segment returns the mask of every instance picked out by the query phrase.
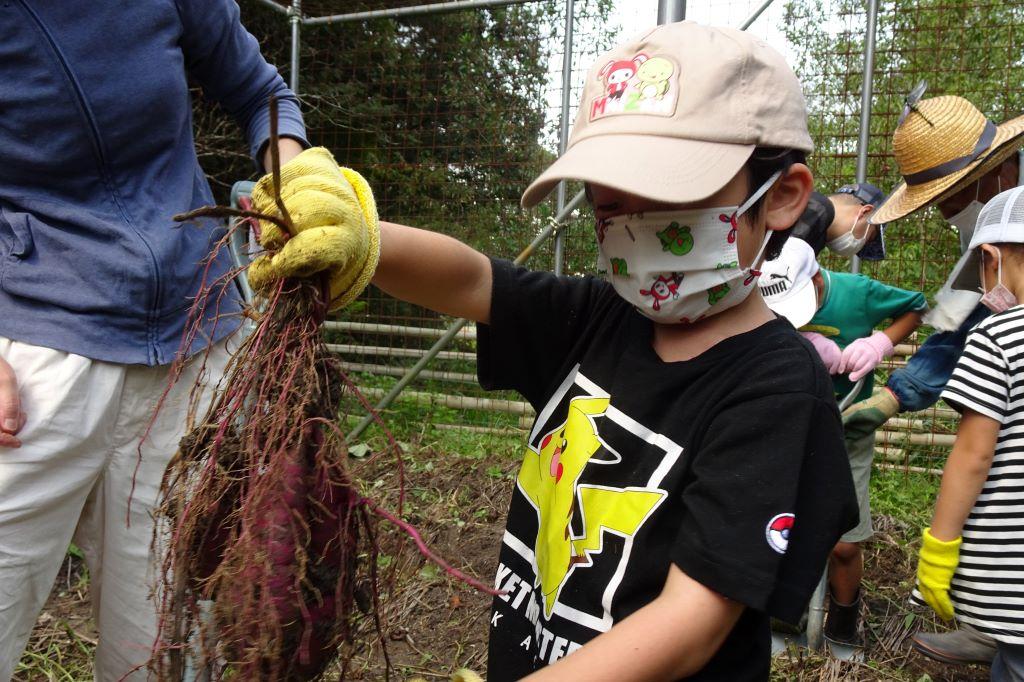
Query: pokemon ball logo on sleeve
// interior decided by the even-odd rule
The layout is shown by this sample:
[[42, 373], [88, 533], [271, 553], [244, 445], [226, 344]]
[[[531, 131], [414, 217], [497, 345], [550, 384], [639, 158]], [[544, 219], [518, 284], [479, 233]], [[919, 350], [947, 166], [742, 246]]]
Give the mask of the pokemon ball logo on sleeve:
[[602, 86], [601, 93], [590, 101], [590, 121], [614, 114], [636, 113], [669, 116], [674, 113], [679, 91], [679, 69], [669, 58], [639, 53], [627, 60], [612, 60], [606, 63], [596, 75]]
[[770, 520], [766, 528], [766, 539], [769, 546], [775, 551], [781, 554], [786, 552], [791, 531], [795, 518], [794, 514], [790, 513], [783, 513], [775, 516]]

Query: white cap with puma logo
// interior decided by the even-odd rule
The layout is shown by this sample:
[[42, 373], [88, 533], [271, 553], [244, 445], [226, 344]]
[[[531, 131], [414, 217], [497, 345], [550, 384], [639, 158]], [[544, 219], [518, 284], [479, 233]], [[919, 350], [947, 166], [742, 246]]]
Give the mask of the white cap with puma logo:
[[804, 241], [795, 237], [790, 237], [785, 243], [779, 255], [775, 260], [765, 261], [762, 265], [758, 285], [765, 302], [772, 311], [788, 320], [795, 328], [799, 328], [810, 322], [818, 309], [816, 288], [813, 283], [813, 277], [820, 271], [813, 249]]

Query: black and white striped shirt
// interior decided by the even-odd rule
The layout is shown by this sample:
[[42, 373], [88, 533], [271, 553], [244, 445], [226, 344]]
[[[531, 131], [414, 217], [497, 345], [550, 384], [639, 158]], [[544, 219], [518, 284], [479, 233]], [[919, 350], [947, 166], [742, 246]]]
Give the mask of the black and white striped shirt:
[[1001, 423], [991, 469], [983, 488], [964, 526], [959, 565], [953, 580], [950, 595], [959, 619], [1003, 642], [1024, 645], [1024, 374], [1024, 306], [1017, 306], [984, 320], [969, 334], [964, 351], [942, 395], [946, 401], [993, 418]]

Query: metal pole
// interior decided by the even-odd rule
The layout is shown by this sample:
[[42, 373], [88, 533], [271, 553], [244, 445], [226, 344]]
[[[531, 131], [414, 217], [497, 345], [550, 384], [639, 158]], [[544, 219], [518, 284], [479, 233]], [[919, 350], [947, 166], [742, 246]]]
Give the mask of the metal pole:
[[262, 4], [275, 10], [285, 14], [289, 13], [289, 8], [285, 7], [274, 0], [257, 0]]
[[740, 25], [739, 30], [747, 30], [773, 2], [775, 0], [766, 0]]
[[[572, 88], [572, 69], [574, 18], [574, 0], [566, 0], [565, 7], [565, 19], [563, 49], [561, 116], [560, 123], [558, 152], [560, 156], [566, 152], [570, 126], [569, 120]], [[564, 233], [559, 231], [555, 239], [554, 272], [557, 276], [563, 274], [564, 264]], [[567, 189], [565, 180], [558, 182], [557, 193], [556, 215], [561, 214], [565, 206]]]
[[535, 0], [454, 0], [425, 5], [366, 11], [317, 17], [303, 18], [303, 23], [308, 25], [338, 23], [384, 18], [396, 18], [432, 14], [470, 9], [482, 9], [533, 2]]
[[[870, 138], [870, 125], [873, 94], [873, 83], [875, 48], [878, 5], [877, 0], [867, 0], [867, 16], [864, 51], [863, 78], [861, 97], [861, 105], [856, 177], [856, 182], [865, 182], [867, 178], [868, 149]], [[854, 273], [860, 273], [860, 258], [855, 255], [851, 260], [850, 271]]]
[[823, 641], [823, 627], [825, 615], [825, 599], [828, 587], [827, 570], [827, 565], [812, 595], [808, 608], [808, 616], [806, 636], [808, 649], [817, 650], [822, 649]]
[[292, 56], [290, 66], [291, 72], [288, 76], [288, 85], [297, 96], [299, 93], [299, 32], [302, 26], [302, 0], [292, 0], [292, 5], [288, 11], [288, 21], [292, 26]]
[[686, 11], [686, 0], [659, 0], [658, 5], [658, 17], [657, 22], [659, 25], [681, 21], [685, 19]]
[[300, 40], [300, 29], [302, 21], [302, 0], [292, 0], [290, 15], [289, 20], [291, 24], [291, 47], [290, 70], [290, 88], [297, 97], [299, 91], [299, 70], [300, 58], [299, 54]]
[[[374, 415], [388, 408], [398, 395], [415, 379], [431, 360], [454, 339], [469, 320], [462, 318], [455, 320], [445, 333], [406, 373], [378, 403], [372, 412], [366, 415], [363, 419], [347, 436], [346, 441], [352, 443], [375, 421]], [[556, 229], [561, 227], [576, 208], [585, 201], [585, 193], [581, 191], [561, 210], [551, 222], [517, 257], [513, 263], [519, 265], [526, 261], [540, 245], [544, 243]]]

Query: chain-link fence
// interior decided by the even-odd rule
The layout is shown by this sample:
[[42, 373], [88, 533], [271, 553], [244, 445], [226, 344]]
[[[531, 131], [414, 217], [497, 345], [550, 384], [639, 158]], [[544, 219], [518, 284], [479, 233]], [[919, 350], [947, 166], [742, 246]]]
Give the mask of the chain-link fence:
[[[554, 199], [530, 213], [518, 208], [519, 192], [558, 152], [564, 88], [569, 88], [568, 122], [572, 121], [584, 75], [596, 54], [657, 20], [657, 0], [520, 0], [516, 2], [429, 3], [448, 11], [422, 11], [423, 0], [280, 0], [241, 0], [245, 25], [259, 38], [265, 54], [293, 79], [287, 65], [295, 63], [311, 142], [331, 148], [340, 162], [363, 172], [374, 188], [383, 218], [452, 234], [488, 254], [513, 258], [557, 213]], [[908, 91], [921, 79], [929, 82], [928, 95], [961, 94], [998, 122], [1024, 112], [1024, 95], [1018, 86], [1024, 71], [1014, 37], [1024, 23], [1024, 0], [888, 0], [879, 3], [865, 178], [888, 190], [899, 180], [891, 152], [891, 137]], [[816, 149], [811, 161], [819, 191], [827, 193], [856, 178], [867, 17], [866, 3], [852, 0], [775, 0], [748, 29], [783, 51], [805, 85]], [[524, 427], [530, 410], [516, 395], [484, 394], [475, 383], [475, 332], [470, 325], [414, 381], [383, 417], [401, 430], [505, 433]], [[440, 336], [451, 320], [371, 291], [327, 325], [328, 336], [369, 399], [377, 401]], [[864, 273], [887, 283], [933, 295], [960, 254], [957, 236], [932, 209], [887, 227], [888, 260], [864, 265]], [[879, 461], [926, 468], [940, 467], [956, 428], [954, 414], [942, 405], [890, 421], [878, 437]], [[197, 107], [199, 155], [218, 189], [252, 173], [230, 124], [201, 102]], [[764, 0], [689, 0], [686, 18], [708, 23], [738, 26], [764, 6]], [[563, 266], [567, 273], [594, 272], [595, 247], [585, 210], [582, 218], [565, 226]], [[877, 375], [880, 383], [931, 331], [924, 329]], [[545, 269], [556, 267], [553, 241], [535, 252], [530, 266]], [[835, 270], [848, 270], [850, 262], [832, 257], [822, 264]], [[563, 80], [565, 50], [570, 51], [570, 81]], [[566, 11], [571, 7], [571, 31], [567, 37]]]

